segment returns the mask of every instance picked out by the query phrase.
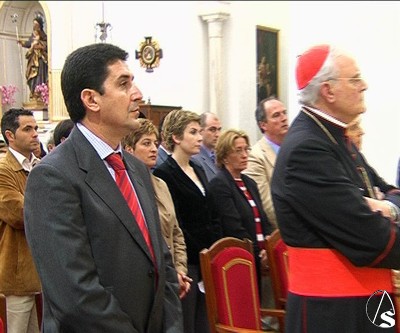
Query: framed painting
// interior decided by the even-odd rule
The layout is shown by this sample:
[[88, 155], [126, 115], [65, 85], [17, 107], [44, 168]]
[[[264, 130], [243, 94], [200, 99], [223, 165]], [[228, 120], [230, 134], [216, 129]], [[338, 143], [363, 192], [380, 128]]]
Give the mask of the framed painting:
[[278, 98], [279, 93], [278, 89], [278, 34], [279, 30], [260, 26], [256, 26], [256, 45], [257, 67], [257, 103], [263, 99], [273, 95]]

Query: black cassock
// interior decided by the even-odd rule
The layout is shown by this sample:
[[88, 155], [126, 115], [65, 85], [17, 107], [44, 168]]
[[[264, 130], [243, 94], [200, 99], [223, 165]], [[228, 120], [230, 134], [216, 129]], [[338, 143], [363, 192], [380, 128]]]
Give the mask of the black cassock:
[[[363, 197], [368, 196], [368, 190], [361, 176], [354, 158], [349, 150], [349, 145], [345, 137], [345, 128], [322, 117], [311, 110], [303, 108], [292, 124], [281, 147], [275, 166], [271, 187], [272, 196], [279, 226], [283, 239], [290, 247], [312, 249], [332, 249], [341, 255], [352, 268], [363, 267], [379, 268], [379, 272], [390, 274], [390, 269], [400, 269], [400, 239], [398, 226], [376, 212], [372, 212]], [[395, 327], [383, 329], [372, 324], [368, 318], [366, 309], [368, 300], [375, 290], [368, 294], [357, 295], [357, 291], [341, 296], [334, 295], [322, 296], [289, 292], [286, 319], [286, 333], [328, 333], [344, 332], [348, 333], [383, 332], [395, 332]], [[337, 284], [335, 267], [326, 267], [323, 277], [314, 276], [303, 284], [311, 286], [324, 285], [328, 288]], [[379, 312], [375, 323], [392, 325], [395, 316], [390, 316], [386, 323]], [[386, 284], [378, 279], [371, 289], [381, 290]], [[307, 267], [307, 257], [299, 261], [297, 267]], [[292, 283], [289, 253], [289, 291]], [[394, 302], [393, 294], [389, 297]]]

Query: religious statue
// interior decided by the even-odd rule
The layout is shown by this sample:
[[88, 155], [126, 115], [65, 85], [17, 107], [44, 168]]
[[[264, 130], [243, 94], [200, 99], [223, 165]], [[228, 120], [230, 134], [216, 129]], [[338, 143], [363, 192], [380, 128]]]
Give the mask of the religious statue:
[[30, 37], [27, 41], [18, 40], [18, 44], [28, 49], [26, 53], [25, 58], [27, 59], [26, 78], [30, 91], [29, 99], [32, 101], [40, 101], [41, 99], [40, 93], [35, 90], [37, 86], [43, 83], [48, 83], [48, 63], [47, 40], [47, 35], [43, 29], [44, 23], [43, 16], [37, 15], [33, 20], [33, 31]]

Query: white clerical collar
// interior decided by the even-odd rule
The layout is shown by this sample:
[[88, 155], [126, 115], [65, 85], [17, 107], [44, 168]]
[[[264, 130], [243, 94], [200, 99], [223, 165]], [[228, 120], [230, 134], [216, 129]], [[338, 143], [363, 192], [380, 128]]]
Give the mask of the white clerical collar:
[[346, 128], [347, 126], [348, 125], [344, 123], [331, 116], [327, 114], [321, 110], [313, 108], [312, 107], [303, 105], [302, 107], [303, 107], [306, 109], [308, 109], [314, 113], [318, 115], [326, 120], [339, 126], [343, 128]]

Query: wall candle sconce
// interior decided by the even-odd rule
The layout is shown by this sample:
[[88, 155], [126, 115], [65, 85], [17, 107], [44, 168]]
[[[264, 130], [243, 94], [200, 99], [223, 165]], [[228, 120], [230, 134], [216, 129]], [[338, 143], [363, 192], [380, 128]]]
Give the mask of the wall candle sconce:
[[112, 30], [112, 28], [111, 24], [104, 21], [104, 2], [102, 2], [102, 22], [96, 23], [95, 28], [95, 42], [97, 42], [97, 36], [99, 35], [100, 42], [105, 43], [107, 39], [108, 35], [108, 29]]
[[153, 68], [158, 67], [160, 59], [163, 57], [162, 49], [161, 49], [156, 41], [152, 40], [152, 37], [145, 37], [145, 41], [141, 43], [139, 47], [139, 51], [135, 50], [136, 59], [139, 59], [141, 67], [146, 68], [146, 72], [150, 73], [154, 71]]

